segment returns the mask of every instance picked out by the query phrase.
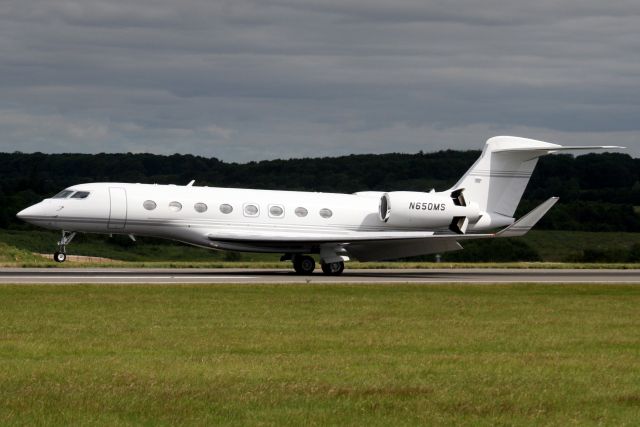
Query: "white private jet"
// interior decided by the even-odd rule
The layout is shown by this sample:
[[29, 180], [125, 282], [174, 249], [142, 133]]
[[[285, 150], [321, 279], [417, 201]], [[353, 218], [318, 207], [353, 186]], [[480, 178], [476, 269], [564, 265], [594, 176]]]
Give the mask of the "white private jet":
[[[500, 136], [488, 140], [480, 157], [464, 176], [451, 189], [441, 192], [377, 192], [369, 191], [345, 194], [204, 187], [193, 186], [193, 181], [185, 186], [118, 183], [95, 183], [75, 185], [18, 213], [17, 217], [34, 225], [62, 231], [62, 237], [54, 254], [54, 261], [63, 262], [66, 258], [66, 247], [77, 233], [118, 234], [159, 237], [211, 249], [256, 252], [284, 253], [282, 260], [292, 260], [295, 271], [300, 274], [312, 274], [316, 261], [308, 254], [318, 254], [324, 274], [340, 275], [350, 256], [362, 261], [385, 260], [461, 249], [460, 241], [469, 239], [511, 237], [525, 235], [559, 199], [553, 196], [516, 222], [513, 216], [539, 157], [560, 151], [624, 148], [615, 146], [570, 147], [524, 138]], [[500, 231], [488, 232], [501, 227]]]

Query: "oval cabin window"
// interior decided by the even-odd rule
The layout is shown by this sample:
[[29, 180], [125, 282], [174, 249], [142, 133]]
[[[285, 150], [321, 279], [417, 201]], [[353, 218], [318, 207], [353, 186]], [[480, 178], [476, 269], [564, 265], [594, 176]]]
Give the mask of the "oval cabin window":
[[194, 205], [194, 208], [196, 212], [201, 213], [206, 212], [208, 208], [206, 204], [204, 203], [199, 202]]
[[231, 205], [227, 204], [223, 204], [221, 205], [220, 206], [220, 211], [224, 214], [229, 214], [233, 211], [233, 207]]
[[282, 206], [278, 205], [271, 205], [269, 209], [269, 215], [273, 217], [282, 217], [284, 214], [284, 210]]
[[257, 216], [259, 213], [259, 207], [254, 204], [246, 204], [244, 207], [244, 212], [246, 216], [253, 217]]
[[333, 214], [331, 210], [326, 208], [324, 208], [320, 210], [319, 213], [322, 218], [328, 218], [332, 217]]
[[157, 205], [154, 201], [150, 200], [147, 200], [143, 202], [143, 206], [145, 209], [150, 211], [155, 209], [157, 206]]
[[169, 209], [172, 211], [176, 212], [181, 211], [182, 207], [182, 204], [176, 201], [173, 201], [169, 203]]
[[308, 215], [308, 211], [306, 208], [302, 207], [297, 207], [295, 210], [295, 212], [296, 216], [301, 217], [305, 217]]

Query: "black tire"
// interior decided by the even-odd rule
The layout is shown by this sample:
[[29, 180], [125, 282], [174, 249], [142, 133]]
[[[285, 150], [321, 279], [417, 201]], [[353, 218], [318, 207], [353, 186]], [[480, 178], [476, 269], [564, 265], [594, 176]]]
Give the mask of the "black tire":
[[53, 256], [54, 261], [61, 263], [65, 261], [66, 259], [66, 255], [65, 253], [56, 251]]
[[321, 267], [324, 274], [336, 276], [342, 274], [344, 270], [344, 262], [340, 261], [341, 262], [327, 263], [322, 263]]
[[294, 258], [293, 266], [296, 273], [302, 275], [311, 275], [315, 269], [315, 260], [310, 256], [299, 256]]

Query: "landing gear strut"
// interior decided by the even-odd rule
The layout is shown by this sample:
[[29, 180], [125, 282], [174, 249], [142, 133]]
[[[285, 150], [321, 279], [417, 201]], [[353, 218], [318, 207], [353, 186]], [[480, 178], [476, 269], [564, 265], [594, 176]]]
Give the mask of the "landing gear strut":
[[305, 255], [295, 255], [292, 260], [295, 272], [300, 275], [311, 275], [315, 269], [315, 260], [311, 256]]
[[76, 234], [76, 232], [69, 232], [62, 230], [61, 240], [57, 242], [58, 250], [54, 252], [53, 257], [54, 261], [61, 263], [66, 260], [66, 246], [72, 241]]

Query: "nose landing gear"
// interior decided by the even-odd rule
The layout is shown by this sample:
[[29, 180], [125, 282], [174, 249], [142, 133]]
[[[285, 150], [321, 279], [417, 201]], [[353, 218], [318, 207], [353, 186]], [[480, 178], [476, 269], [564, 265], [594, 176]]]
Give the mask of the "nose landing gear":
[[55, 262], [61, 263], [66, 260], [66, 245], [70, 244], [77, 232], [69, 232], [62, 230], [61, 240], [57, 242], [58, 250], [53, 254], [53, 258]]

